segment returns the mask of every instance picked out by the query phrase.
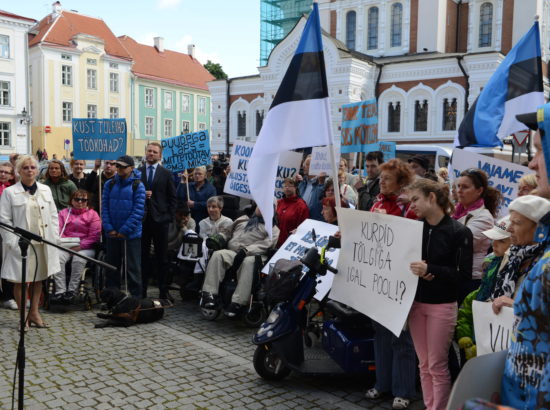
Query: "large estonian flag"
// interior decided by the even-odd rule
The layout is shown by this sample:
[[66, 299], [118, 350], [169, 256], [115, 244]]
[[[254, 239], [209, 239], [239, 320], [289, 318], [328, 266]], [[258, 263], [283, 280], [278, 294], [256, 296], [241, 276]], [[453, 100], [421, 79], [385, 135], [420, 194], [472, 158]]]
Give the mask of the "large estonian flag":
[[502, 140], [511, 134], [525, 129], [525, 125], [516, 120], [516, 115], [536, 111], [537, 107], [544, 104], [539, 26], [537, 21], [533, 26], [510, 51], [491, 77], [460, 125], [455, 146], [480, 146], [493, 147], [502, 145]]
[[331, 144], [332, 139], [329, 123], [329, 103], [318, 7], [316, 1], [305, 25], [300, 42], [268, 112], [248, 163], [248, 180], [252, 198], [256, 201], [264, 217], [266, 229], [271, 236], [274, 207], [274, 188], [280, 153], [294, 149]]

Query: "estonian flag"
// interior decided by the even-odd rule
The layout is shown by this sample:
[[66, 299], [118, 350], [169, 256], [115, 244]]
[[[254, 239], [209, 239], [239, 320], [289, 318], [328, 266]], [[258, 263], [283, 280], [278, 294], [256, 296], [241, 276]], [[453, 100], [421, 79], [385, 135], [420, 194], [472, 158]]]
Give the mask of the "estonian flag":
[[329, 115], [330, 110], [323, 52], [318, 6], [316, 2], [305, 26], [299, 45], [276, 94], [262, 127], [248, 164], [248, 180], [252, 198], [256, 201], [264, 217], [266, 230], [271, 236], [274, 207], [274, 188], [280, 153], [299, 148], [332, 144]]
[[525, 125], [516, 120], [516, 115], [536, 111], [537, 107], [544, 104], [539, 26], [537, 21], [533, 26], [510, 51], [491, 77], [460, 125], [455, 146], [484, 146], [488, 147], [501, 146], [504, 138], [515, 132], [525, 129]]

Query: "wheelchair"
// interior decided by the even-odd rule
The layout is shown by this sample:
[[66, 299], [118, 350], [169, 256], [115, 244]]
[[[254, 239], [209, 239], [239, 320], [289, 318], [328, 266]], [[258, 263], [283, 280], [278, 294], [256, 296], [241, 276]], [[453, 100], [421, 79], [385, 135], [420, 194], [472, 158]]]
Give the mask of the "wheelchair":
[[169, 288], [172, 290], [178, 290], [182, 300], [187, 300], [195, 297], [199, 294], [203, 280], [209, 255], [208, 251], [205, 247], [203, 239], [194, 232], [189, 232], [183, 238], [179, 252], [169, 260], [169, 282], [178, 284], [178, 288]]

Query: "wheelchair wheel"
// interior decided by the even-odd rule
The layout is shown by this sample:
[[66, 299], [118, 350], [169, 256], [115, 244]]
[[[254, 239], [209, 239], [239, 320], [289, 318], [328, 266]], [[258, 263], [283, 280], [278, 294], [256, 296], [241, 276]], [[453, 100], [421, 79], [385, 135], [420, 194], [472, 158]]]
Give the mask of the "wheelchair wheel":
[[249, 309], [245, 313], [244, 311], [243, 320], [246, 325], [251, 328], [256, 328], [260, 326], [265, 320], [267, 316], [267, 312], [266, 312], [262, 303], [258, 302], [254, 302]]
[[201, 308], [201, 313], [203, 317], [207, 320], [212, 321], [216, 320], [219, 315], [220, 315], [221, 311], [220, 309], [207, 309]]

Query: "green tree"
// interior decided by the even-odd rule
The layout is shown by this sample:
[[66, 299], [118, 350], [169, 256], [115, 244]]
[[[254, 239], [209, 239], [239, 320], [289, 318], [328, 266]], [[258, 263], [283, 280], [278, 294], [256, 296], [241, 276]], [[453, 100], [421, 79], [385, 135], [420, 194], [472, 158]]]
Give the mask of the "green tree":
[[204, 63], [204, 68], [208, 70], [216, 79], [227, 79], [228, 77], [219, 63], [214, 63], [210, 60], [209, 59], [205, 65]]

